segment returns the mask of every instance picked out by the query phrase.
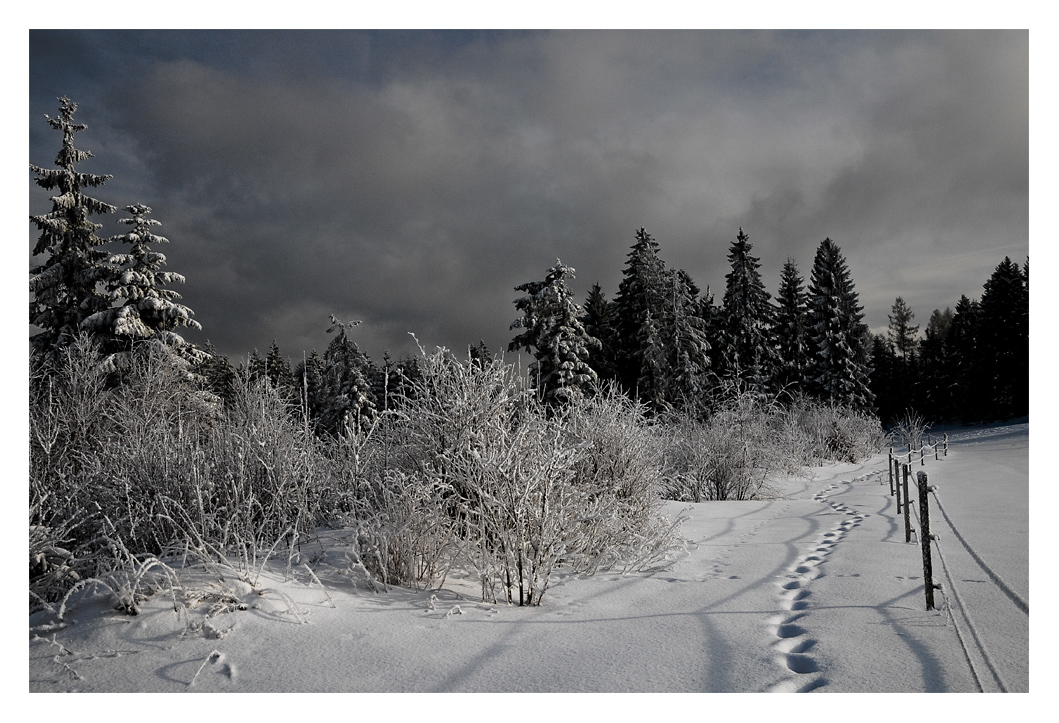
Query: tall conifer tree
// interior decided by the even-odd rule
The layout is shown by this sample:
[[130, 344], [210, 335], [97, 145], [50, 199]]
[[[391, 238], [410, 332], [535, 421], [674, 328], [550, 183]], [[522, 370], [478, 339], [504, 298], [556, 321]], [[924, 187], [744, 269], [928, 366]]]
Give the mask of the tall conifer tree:
[[918, 342], [917, 337], [919, 326], [912, 324], [915, 315], [900, 295], [895, 300], [888, 318], [887, 341], [893, 354], [892, 393], [901, 399], [894, 401], [900, 413], [905, 405], [918, 411], [922, 400], [917, 400], [919, 373]]
[[726, 276], [726, 288], [723, 301], [725, 373], [741, 380], [751, 389], [760, 392], [770, 391], [774, 386], [776, 368], [779, 362], [772, 333], [775, 313], [770, 301], [770, 295], [765, 289], [759, 272], [760, 260], [752, 254], [748, 235], [740, 228], [736, 239], [730, 248], [728, 259], [732, 269]]
[[81, 330], [81, 324], [88, 317], [109, 307], [110, 300], [99, 287], [108, 277], [110, 270], [107, 264], [109, 254], [99, 247], [107, 242], [96, 234], [101, 225], [92, 221], [90, 217], [113, 212], [115, 207], [86, 195], [86, 189], [103, 185], [112, 176], [91, 174], [78, 171], [75, 165], [92, 157], [92, 153], [74, 147], [74, 135], [87, 127], [74, 121], [77, 104], [62, 96], [58, 118], [45, 117], [51, 127], [62, 132], [63, 142], [52, 170], [30, 164], [30, 168], [36, 175], [35, 184], [54, 193], [51, 212], [30, 218], [41, 233], [32, 255], [47, 255], [42, 264], [31, 268], [30, 288], [33, 298], [29, 304], [29, 322], [42, 330], [31, 341], [35, 350], [51, 353], [70, 343]]
[[985, 284], [980, 304], [980, 357], [993, 406], [993, 416], [1004, 418], [1027, 414], [1029, 410], [1029, 321], [1028, 266], [1027, 275], [1006, 256]]
[[776, 377], [778, 386], [792, 394], [804, 388], [806, 376], [809, 366], [807, 326], [808, 303], [804, 282], [793, 259], [788, 258], [782, 269], [780, 286], [777, 295], [777, 308], [773, 333], [776, 340], [778, 356], [778, 365]]
[[[656, 361], [652, 361], [649, 355], [658, 356], [657, 351], [650, 351], [657, 343], [657, 321], [665, 315], [662, 306], [667, 288], [665, 266], [658, 254], [659, 245], [642, 226], [636, 233], [635, 242], [627, 256], [627, 262], [615, 301], [615, 312], [618, 344], [616, 358], [619, 381], [626, 392], [632, 394], [643, 385], [651, 389], [662, 388], [654, 378], [658, 371]], [[637, 395], [644, 400], [653, 394], [645, 389]]]
[[272, 386], [276, 388], [282, 397], [293, 404], [300, 399], [302, 390], [298, 387], [294, 371], [288, 359], [283, 355], [277, 342], [273, 339], [265, 360], [265, 374]]
[[982, 392], [985, 383], [982, 377], [979, 348], [980, 307], [977, 301], [962, 294], [955, 307], [946, 343], [946, 376], [955, 414], [962, 422], [981, 421], [986, 409]]
[[120, 219], [120, 223], [132, 226], [130, 232], [113, 237], [112, 241], [131, 245], [129, 252], [109, 256], [108, 263], [111, 270], [104, 285], [110, 301], [124, 303], [97, 312], [84, 320], [81, 326], [104, 338], [104, 351], [118, 354], [127, 352], [136, 341], [160, 341], [187, 361], [199, 362], [205, 354], [188, 343], [174, 330], [180, 327], [202, 329], [201, 325], [193, 319], [194, 311], [177, 302], [182, 296], [165, 285], [186, 282], [181, 274], [160, 270], [166, 263], [166, 256], [150, 247], [169, 240], [152, 232], [153, 227], [160, 226], [160, 222], [150, 217], [151, 209], [142, 203], [126, 207], [131, 217]]
[[915, 315], [900, 295], [896, 299], [888, 316], [888, 338], [893, 347], [896, 354], [906, 361], [916, 348], [919, 326], [911, 323]]
[[947, 308], [943, 311], [934, 310], [925, 328], [924, 337], [919, 344], [920, 374], [919, 385], [920, 395], [924, 400], [924, 414], [932, 420], [949, 420], [952, 415], [951, 402], [948, 392], [946, 357], [949, 330], [953, 319], [952, 308]]
[[828, 237], [818, 247], [813, 267], [809, 291], [809, 332], [811, 359], [810, 382], [812, 391], [819, 397], [857, 408], [871, 408], [873, 396], [868, 386], [869, 371], [866, 327], [862, 324], [863, 314], [846, 261], [837, 244]]
[[687, 273], [682, 269], [667, 272], [668, 291], [663, 300], [664, 317], [660, 321], [660, 338], [665, 352], [660, 373], [664, 380], [665, 402], [670, 406], [693, 412], [703, 408], [710, 383], [712, 368], [710, 352], [712, 347], [708, 339], [709, 329], [707, 320], [703, 316], [697, 288]]

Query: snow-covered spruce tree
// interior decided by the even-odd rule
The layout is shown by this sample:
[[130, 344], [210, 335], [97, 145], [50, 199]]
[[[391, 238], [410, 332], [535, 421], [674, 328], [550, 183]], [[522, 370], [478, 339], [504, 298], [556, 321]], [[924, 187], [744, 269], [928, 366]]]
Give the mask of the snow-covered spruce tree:
[[479, 365], [479, 367], [483, 367], [492, 361], [493, 356], [484, 341], [480, 339], [476, 345], [469, 345], [468, 350], [469, 360]]
[[820, 398], [858, 409], [870, 408], [874, 400], [868, 385], [868, 351], [865, 347], [866, 327], [862, 324], [863, 312], [846, 262], [837, 244], [826, 237], [817, 250], [809, 288], [809, 335], [812, 364], [809, 377], [811, 392]]
[[205, 354], [184, 340], [174, 329], [181, 327], [201, 329], [201, 325], [193, 319], [194, 312], [177, 301], [182, 295], [164, 286], [168, 284], [185, 283], [185, 278], [181, 274], [160, 270], [167, 263], [165, 255], [151, 249], [151, 245], [168, 243], [168, 239], [154, 234], [151, 229], [162, 224], [155, 219], [149, 218], [150, 208], [141, 203], [126, 207], [132, 217], [120, 219], [120, 223], [132, 226], [131, 232], [113, 237], [111, 241], [131, 244], [129, 253], [110, 255], [108, 263], [113, 271], [104, 283], [111, 302], [123, 301], [122, 305], [97, 311], [82, 322], [82, 327], [100, 337], [104, 352], [113, 355], [126, 355], [136, 342], [155, 341], [164, 344], [186, 362], [198, 363]]
[[601, 346], [599, 340], [588, 334], [581, 320], [583, 309], [574, 302], [572, 294], [566, 285], [566, 278], [574, 278], [574, 270], [557, 259], [556, 265], [549, 269], [544, 280], [520, 284], [514, 289], [527, 294], [513, 302], [523, 316], [513, 322], [510, 329], [525, 329], [509, 343], [509, 352], [525, 348], [533, 353], [535, 361], [531, 366], [532, 379], [536, 382], [539, 393], [546, 402], [565, 404], [582, 395], [588, 387], [596, 382], [598, 377], [589, 362], [591, 351]]
[[250, 382], [255, 382], [265, 378], [265, 363], [258, 349], [254, 348], [250, 353], [245, 364], [240, 364], [239, 371], [240, 376]]
[[697, 288], [687, 273], [682, 268], [666, 272], [668, 291], [663, 300], [664, 318], [660, 320], [658, 333], [664, 353], [658, 372], [664, 380], [665, 405], [681, 410], [694, 412], [700, 409], [710, 388], [711, 364], [711, 345], [708, 339], [708, 322], [703, 316]]
[[96, 234], [101, 225], [90, 221], [91, 216], [113, 212], [116, 208], [86, 195], [85, 188], [102, 186], [111, 175], [95, 175], [78, 171], [75, 165], [92, 157], [91, 152], [74, 148], [74, 135], [87, 127], [74, 121], [77, 104], [65, 97], [60, 98], [59, 118], [45, 117], [50, 125], [63, 133], [62, 146], [55, 160], [56, 169], [46, 169], [31, 164], [30, 168], [36, 175], [35, 184], [54, 193], [51, 212], [30, 218], [41, 233], [33, 252], [33, 256], [46, 255], [44, 263], [31, 268], [30, 288], [33, 298], [29, 305], [29, 322], [42, 330], [31, 339], [32, 348], [54, 360], [59, 350], [73, 341], [81, 329], [81, 323], [93, 314], [109, 307], [110, 301], [98, 286], [109, 277], [108, 253], [98, 247], [107, 242]]
[[300, 415], [302, 411], [300, 407], [303, 389], [300, 377], [296, 378], [289, 361], [282, 353], [276, 341], [273, 340], [266, 355], [262, 356], [258, 349], [253, 349], [249, 355], [245, 364], [241, 364], [238, 372], [244, 383], [255, 384], [263, 381], [268, 383], [275, 391], [279, 398], [292, 405], [292, 411]]
[[292, 367], [288, 359], [283, 355], [277, 342], [273, 339], [265, 360], [265, 374], [271, 384], [275, 387], [282, 398], [294, 404], [301, 398], [301, 388], [298, 384]]
[[752, 254], [748, 235], [740, 228], [736, 240], [730, 248], [728, 259], [732, 270], [726, 277], [726, 288], [723, 300], [724, 337], [724, 353], [725, 367], [722, 374], [741, 380], [751, 392], [766, 393], [773, 389], [776, 371], [779, 361], [772, 333], [774, 325], [774, 310], [759, 273], [760, 260]]
[[335, 436], [342, 436], [347, 430], [357, 430], [363, 422], [375, 419], [378, 407], [372, 397], [370, 379], [372, 375], [371, 360], [346, 333], [359, 325], [361, 321], [341, 322], [332, 314], [330, 320], [332, 324], [327, 333], [337, 333], [326, 350], [324, 356], [325, 373], [323, 381], [324, 395], [324, 407], [320, 422], [322, 429]]
[[808, 305], [804, 282], [793, 259], [788, 258], [782, 269], [780, 286], [776, 297], [777, 305], [773, 335], [777, 343], [778, 361], [776, 380], [779, 387], [792, 395], [803, 389], [809, 364], [807, 329], [806, 331]]
[[646, 309], [646, 316], [640, 329], [640, 375], [636, 383], [635, 388], [639, 400], [655, 411], [664, 411], [669, 409], [667, 389], [667, 350], [661, 327], [665, 323], [665, 319], [656, 319], [652, 316], [651, 309]]
[[658, 254], [659, 244], [642, 227], [636, 232], [635, 242], [627, 256], [627, 260], [614, 304], [618, 345], [616, 352], [618, 378], [623, 390], [641, 400], [648, 400], [663, 385], [652, 377], [660, 371], [645, 356], [657, 342], [653, 335], [658, 331], [658, 320], [665, 318], [663, 305], [667, 289], [665, 265]]

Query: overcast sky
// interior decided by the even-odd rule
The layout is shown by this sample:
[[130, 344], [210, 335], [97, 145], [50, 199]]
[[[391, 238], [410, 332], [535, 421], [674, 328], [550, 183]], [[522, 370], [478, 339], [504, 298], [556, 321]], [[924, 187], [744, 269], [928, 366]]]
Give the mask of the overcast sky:
[[[45, 123], [64, 94], [79, 104], [77, 145], [96, 154], [80, 170], [115, 176], [93, 195], [120, 208], [141, 201], [154, 209], [171, 269], [188, 278], [179, 290], [204, 330], [183, 335], [239, 359], [276, 341], [292, 360], [328, 344], [328, 315], [364, 321], [353, 336], [372, 357], [409, 352], [412, 331], [428, 349], [439, 344], [461, 352], [480, 339], [497, 352], [511, 340], [516, 285], [541, 278], [557, 257], [577, 270], [573, 288], [580, 302], [594, 281], [613, 299], [635, 231], [642, 225], [661, 243], [661, 257], [722, 297], [728, 250], [741, 226], [749, 235], [767, 288], [774, 296], [784, 260], [792, 256], [808, 281], [816, 248], [828, 236], [846, 255], [870, 327], [882, 331], [895, 297], [902, 296], [924, 326], [933, 309], [954, 306], [961, 294], [980, 298], [982, 285], [1005, 255], [1022, 264], [1029, 251], [1028, 31], [647, 32], [34, 31], [29, 34], [29, 162], [50, 168], [62, 138]], [[29, 213], [47, 212], [47, 194], [32, 186]], [[106, 236], [121, 232], [120, 211], [104, 220]]]

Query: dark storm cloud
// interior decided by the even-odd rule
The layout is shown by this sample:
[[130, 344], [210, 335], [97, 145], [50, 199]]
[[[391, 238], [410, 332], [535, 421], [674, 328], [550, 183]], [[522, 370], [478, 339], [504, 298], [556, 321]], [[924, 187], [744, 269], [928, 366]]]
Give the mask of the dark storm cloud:
[[663, 258], [722, 295], [728, 246], [741, 226], [750, 234], [768, 287], [775, 289], [783, 260], [792, 255], [807, 278], [817, 244], [828, 235], [845, 251], [871, 325], [882, 326], [895, 296], [904, 296], [921, 322], [965, 293], [973, 297], [1004, 254], [1021, 261], [1028, 252], [1028, 61], [1026, 32], [847, 33], [687, 32], [425, 33], [265, 32], [31, 33], [31, 162], [48, 163], [59, 143], [39, 115], [54, 114], [56, 94], [84, 101], [78, 116], [91, 127], [78, 140], [97, 155], [90, 170], [116, 175], [98, 195], [117, 206], [140, 201], [152, 206], [166, 236], [171, 269], [187, 275], [185, 298], [218, 348], [237, 357], [276, 340], [290, 356], [327, 345], [327, 315], [365, 320], [356, 337], [370, 353], [407, 350], [410, 330], [428, 347], [439, 343], [459, 350], [481, 338], [496, 351], [509, 341], [516, 284], [540, 278], [557, 257], [577, 268], [577, 293], [598, 280], [613, 297], [635, 228], [643, 225], [661, 241]]

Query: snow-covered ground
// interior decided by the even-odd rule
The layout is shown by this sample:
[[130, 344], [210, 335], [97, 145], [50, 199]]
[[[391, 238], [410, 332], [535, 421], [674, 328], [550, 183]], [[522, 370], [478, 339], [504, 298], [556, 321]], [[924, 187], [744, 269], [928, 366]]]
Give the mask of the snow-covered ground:
[[[339, 576], [338, 548], [320, 544], [314, 567], [324, 586], [298, 565], [284, 578], [285, 557], [263, 571], [258, 587], [204, 573], [198, 589], [215, 593], [179, 615], [172, 596], [155, 595], [134, 618], [113, 611], [102, 598], [77, 600], [65, 629], [30, 636], [29, 691], [164, 692], [748, 692], [791, 691], [834, 692], [1027, 691], [1029, 686], [1029, 424], [951, 431], [949, 456], [912, 469], [927, 471], [942, 507], [931, 497], [931, 529], [940, 536], [941, 555], [933, 555], [938, 610], [925, 610], [921, 546], [905, 542], [904, 523], [889, 492], [886, 454], [855, 465], [832, 465], [783, 482], [782, 500], [668, 505], [670, 515], [685, 514], [682, 532], [688, 548], [670, 568], [652, 573], [561, 577], [545, 595], [542, 608], [521, 608], [481, 603], [472, 581], [450, 577], [442, 590], [371, 592]], [[912, 706], [891, 711], [894, 716], [915, 715]]]

